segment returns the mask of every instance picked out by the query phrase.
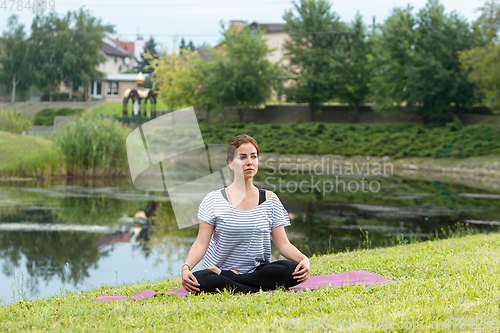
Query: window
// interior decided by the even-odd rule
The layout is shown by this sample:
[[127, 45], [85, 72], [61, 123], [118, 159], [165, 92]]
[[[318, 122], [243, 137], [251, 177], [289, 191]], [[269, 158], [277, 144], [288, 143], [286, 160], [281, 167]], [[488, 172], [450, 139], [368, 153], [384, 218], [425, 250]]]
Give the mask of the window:
[[102, 93], [101, 89], [102, 87], [102, 82], [100, 81], [96, 81], [96, 95], [101, 95]]
[[118, 95], [118, 81], [107, 81], [107, 87], [106, 94], [109, 95]]
[[101, 99], [102, 97], [102, 81], [92, 80], [89, 83], [89, 96], [90, 96], [96, 99]]

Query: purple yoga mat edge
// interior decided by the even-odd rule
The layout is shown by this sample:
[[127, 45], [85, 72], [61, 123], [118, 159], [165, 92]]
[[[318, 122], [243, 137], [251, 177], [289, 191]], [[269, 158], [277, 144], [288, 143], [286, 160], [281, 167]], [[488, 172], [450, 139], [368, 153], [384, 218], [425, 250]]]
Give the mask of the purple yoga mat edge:
[[[330, 287], [350, 286], [359, 283], [370, 285], [381, 285], [392, 282], [399, 283], [399, 281], [389, 280], [380, 275], [374, 274], [368, 271], [348, 271], [343, 273], [324, 275], [310, 276], [308, 280], [296, 286], [290, 288], [290, 291], [298, 292], [299, 291], [316, 290], [321, 288]], [[190, 294], [183, 288], [158, 293], [152, 290], [143, 290], [129, 296], [131, 299], [136, 300], [144, 299], [158, 295], [165, 295], [169, 296], [173, 295], [182, 296], [187, 296]], [[120, 301], [129, 297], [127, 296], [100, 296], [95, 299], [97, 301]], [[273, 290], [268, 292], [275, 292]]]

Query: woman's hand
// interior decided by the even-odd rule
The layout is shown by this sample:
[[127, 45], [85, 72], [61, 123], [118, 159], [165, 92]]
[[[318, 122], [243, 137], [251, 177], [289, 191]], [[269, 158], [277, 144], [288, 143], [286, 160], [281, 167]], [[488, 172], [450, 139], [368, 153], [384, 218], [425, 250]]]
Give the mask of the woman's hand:
[[195, 277], [191, 272], [188, 267], [184, 266], [183, 265], [182, 272], [182, 285], [186, 291], [193, 293], [199, 292], [200, 291], [198, 287], [200, 286]]
[[310, 275], [310, 269], [309, 260], [306, 256], [302, 261], [299, 262], [294, 271], [292, 274], [294, 279], [297, 279], [298, 282], [301, 283], [307, 280]]

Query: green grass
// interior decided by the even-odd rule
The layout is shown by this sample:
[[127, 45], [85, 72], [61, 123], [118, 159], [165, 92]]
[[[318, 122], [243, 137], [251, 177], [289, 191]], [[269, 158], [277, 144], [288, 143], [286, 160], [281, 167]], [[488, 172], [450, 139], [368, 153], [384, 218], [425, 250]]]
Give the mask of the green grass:
[[[310, 258], [312, 275], [339, 273], [352, 270], [366, 270], [401, 283], [379, 286], [366, 286], [360, 285], [321, 289], [310, 292], [289, 293], [281, 291], [270, 293], [263, 292], [252, 295], [233, 295], [226, 293], [184, 297], [162, 296], [139, 301], [127, 299], [120, 302], [95, 302], [94, 297], [105, 295], [128, 295], [144, 289], [167, 290], [181, 287], [179, 278], [112, 287], [103, 285], [85, 292], [69, 293], [65, 297], [55, 296], [44, 300], [26, 301], [0, 307], [0, 328], [7, 331], [139, 331], [228, 331], [232, 332], [249, 331], [269, 331], [288, 332], [300, 325], [308, 331], [323, 331], [325, 327], [337, 321], [365, 319], [372, 322], [392, 322], [392, 329], [366, 329], [362, 327], [344, 331], [357, 332], [415, 332], [419, 331], [446, 332], [475, 331], [470, 327], [460, 328], [461, 322], [452, 318], [464, 318], [467, 325], [472, 319], [477, 328], [480, 319], [498, 319], [500, 286], [499, 260], [500, 256], [500, 234], [482, 234], [414, 244], [341, 253]], [[397, 329], [399, 321], [413, 323], [417, 329]], [[427, 326], [438, 319], [439, 330], [430, 330]], [[487, 332], [499, 332], [498, 327], [480, 330]], [[447, 320], [450, 328], [444, 326]]]
[[2, 147], [2, 154], [0, 154], [0, 176], [33, 177], [41, 176], [48, 177], [56, 174], [60, 175], [64, 173], [65, 165], [63, 160], [63, 156], [59, 149], [55, 146], [53, 141], [45, 138], [26, 135], [27, 136], [0, 131], [0, 147]]
[[125, 142], [130, 129], [109, 117], [97, 114], [85, 113], [84, 115], [71, 122], [65, 124], [56, 130], [49, 139], [31, 136], [23, 136], [0, 131], [0, 145], [3, 149], [0, 158], [0, 176], [19, 176], [23, 177], [42, 176], [46, 177], [51, 176], [117, 176], [129, 174]]
[[[122, 116], [123, 108], [123, 102], [108, 102], [110, 103], [103, 104], [97, 107], [92, 110], [93, 113], [101, 113], [101, 114]], [[158, 110], [168, 110], [169, 108], [165, 105], [158, 98], [156, 108]], [[127, 106], [129, 115], [133, 114], [133, 105], [130, 101]], [[147, 116], [150, 117], [151, 105], [149, 101], [148, 101], [146, 106]], [[144, 100], [141, 104], [141, 107], [144, 107]]]
[[45, 138], [18, 134], [2, 131], [0, 131], [0, 145], [2, 153], [0, 155], [0, 171], [3, 166], [16, 162], [22, 159], [28, 155], [30, 155], [38, 151], [42, 151], [49, 148], [54, 145], [53, 141]]

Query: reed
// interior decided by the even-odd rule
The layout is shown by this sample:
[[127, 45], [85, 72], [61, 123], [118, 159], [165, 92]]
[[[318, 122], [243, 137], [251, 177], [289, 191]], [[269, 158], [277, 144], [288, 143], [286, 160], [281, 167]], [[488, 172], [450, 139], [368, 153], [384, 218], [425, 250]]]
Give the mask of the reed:
[[59, 148], [64, 156], [68, 175], [79, 176], [109, 176], [124, 175], [128, 173], [128, 165], [126, 149], [126, 138], [130, 130], [108, 116], [97, 114], [86, 113], [79, 118], [72, 122], [67, 123], [53, 133], [52, 138], [57, 148]]
[[28, 132], [32, 124], [31, 117], [23, 114], [16, 110], [8, 109], [4, 110], [0, 109], [0, 131], [4, 131], [16, 133], [22, 133], [23, 131]]

